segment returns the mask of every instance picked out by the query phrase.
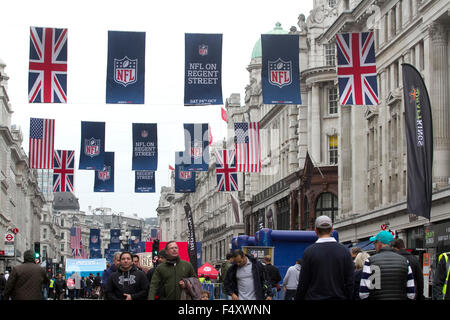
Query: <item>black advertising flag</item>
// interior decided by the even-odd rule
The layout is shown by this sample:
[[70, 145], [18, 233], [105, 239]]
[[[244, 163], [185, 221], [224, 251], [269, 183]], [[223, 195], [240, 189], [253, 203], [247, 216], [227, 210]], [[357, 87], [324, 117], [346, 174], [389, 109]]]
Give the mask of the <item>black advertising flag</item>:
[[190, 262], [194, 268], [195, 271], [197, 271], [197, 265], [198, 267], [197, 258], [197, 251], [195, 234], [193, 218], [192, 212], [189, 203], [186, 203], [184, 207], [188, 228], [188, 250], [189, 258]]
[[432, 200], [432, 175], [433, 153], [433, 136], [431, 106], [427, 90], [424, 82], [420, 74], [412, 65], [406, 64], [402, 64], [403, 86], [405, 113], [407, 152], [407, 212], [430, 219], [431, 206]]

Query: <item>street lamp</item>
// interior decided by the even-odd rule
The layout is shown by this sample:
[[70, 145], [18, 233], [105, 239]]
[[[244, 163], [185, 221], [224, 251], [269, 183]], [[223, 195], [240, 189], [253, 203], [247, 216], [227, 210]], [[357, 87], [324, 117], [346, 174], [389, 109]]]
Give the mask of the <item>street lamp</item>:
[[121, 235], [119, 238], [123, 246], [125, 251], [129, 251], [129, 247], [130, 245], [129, 240], [133, 241], [137, 238], [135, 236], [131, 236], [131, 233], [128, 231], [126, 231], [124, 236]]

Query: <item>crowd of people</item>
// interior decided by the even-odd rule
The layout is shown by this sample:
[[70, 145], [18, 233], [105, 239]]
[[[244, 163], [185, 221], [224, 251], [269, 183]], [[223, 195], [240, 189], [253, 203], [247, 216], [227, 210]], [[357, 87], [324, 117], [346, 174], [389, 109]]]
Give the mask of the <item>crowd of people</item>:
[[[376, 253], [370, 255], [356, 247], [349, 250], [332, 237], [333, 226], [330, 217], [320, 215], [315, 222], [315, 229], [318, 239], [315, 243], [306, 248], [301, 259], [288, 269], [283, 280], [277, 267], [272, 264], [271, 256], [267, 256], [261, 261], [239, 249], [227, 254], [226, 260], [221, 266], [217, 282], [212, 282], [209, 278], [202, 275], [198, 277], [191, 263], [180, 259], [178, 244], [174, 241], [168, 242], [164, 249], [160, 251], [151, 269], [145, 272], [139, 266], [139, 257], [127, 251], [116, 253], [110, 266], [101, 274], [82, 277], [75, 273], [65, 280], [60, 272], [55, 278], [49, 279], [44, 269], [35, 263], [32, 250], [24, 252], [24, 264], [14, 267], [10, 275], [0, 277], [0, 298], [18, 300], [27, 299], [71, 299], [88, 298], [112, 300], [210, 300], [216, 298], [222, 298], [226, 300], [270, 300], [282, 298], [286, 300], [404, 300], [408, 299], [423, 300], [424, 285], [422, 269], [416, 257], [406, 250], [402, 239], [395, 239], [390, 231], [381, 231], [370, 239], [374, 244]], [[450, 300], [450, 294], [447, 289], [447, 285], [450, 272], [449, 248], [438, 248], [437, 262], [433, 279], [433, 299]]]

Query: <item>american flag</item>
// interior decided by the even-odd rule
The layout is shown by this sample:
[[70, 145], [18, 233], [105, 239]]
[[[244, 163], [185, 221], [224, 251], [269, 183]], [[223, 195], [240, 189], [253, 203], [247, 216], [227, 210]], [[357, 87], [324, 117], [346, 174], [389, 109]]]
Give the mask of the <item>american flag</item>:
[[28, 99], [30, 103], [67, 103], [67, 29], [30, 27], [30, 45], [29, 68], [29, 86], [28, 90], [29, 94]]
[[29, 168], [42, 169], [53, 169], [54, 138], [55, 126], [55, 119], [48, 119], [30, 118], [30, 128], [29, 151]]
[[216, 162], [216, 175], [217, 179], [218, 191], [238, 191], [238, 184], [236, 162], [236, 150], [215, 150]]
[[53, 192], [74, 192], [74, 164], [75, 152], [66, 150], [56, 150], [54, 153], [53, 183]]
[[374, 32], [363, 32], [361, 33], [342, 33], [336, 35], [337, 51], [337, 71], [339, 87], [340, 101], [340, 105], [378, 105], [377, 78], [374, 43]]
[[70, 230], [70, 246], [72, 249], [76, 249], [80, 250], [80, 255], [81, 253], [82, 246], [81, 233], [81, 228], [77, 227], [72, 227]]
[[260, 133], [260, 129], [259, 122], [251, 122], [249, 123], [235, 123], [235, 135], [236, 153], [237, 161], [236, 159], [237, 170], [240, 172], [261, 172], [261, 156]]

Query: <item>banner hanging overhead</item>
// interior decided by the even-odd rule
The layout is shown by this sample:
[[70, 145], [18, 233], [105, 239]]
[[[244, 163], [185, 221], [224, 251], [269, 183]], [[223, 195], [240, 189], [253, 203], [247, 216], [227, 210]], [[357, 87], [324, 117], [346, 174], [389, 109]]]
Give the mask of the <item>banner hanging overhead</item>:
[[107, 70], [106, 93], [106, 103], [114, 104], [118, 103], [133, 104], [144, 104], [145, 80], [145, 32], [108, 31], [108, 55]]
[[185, 167], [183, 160], [184, 152], [175, 152], [175, 192], [178, 193], [184, 193], [195, 192], [195, 179], [196, 173], [192, 171], [188, 171]]
[[210, 105], [223, 104], [221, 78], [222, 74], [221, 70], [222, 62], [222, 34], [185, 34], [185, 82], [184, 105]]
[[405, 111], [405, 125], [407, 148], [407, 212], [430, 219], [430, 215], [432, 202], [432, 176], [433, 154], [433, 136], [431, 107], [428, 93], [424, 82], [420, 74], [412, 65], [406, 64], [402, 64], [403, 87]]
[[53, 178], [53, 192], [74, 192], [74, 169], [75, 155], [75, 151], [71, 150], [55, 150], [54, 155]]
[[186, 170], [191, 171], [208, 171], [209, 165], [209, 138], [208, 123], [198, 124], [189, 123], [184, 125], [185, 149], [183, 162]]
[[147, 170], [156, 171], [158, 162], [158, 149], [157, 128], [157, 124], [133, 123], [132, 127], [133, 133], [133, 149], [132, 166], [132, 170]]
[[90, 252], [89, 257], [93, 259], [102, 258], [101, 246], [101, 242], [100, 229], [90, 229], [90, 237], [89, 248]]
[[[120, 240], [120, 236], [121, 230], [119, 229], [111, 229], [110, 232], [110, 242], [108, 246], [109, 249], [120, 249], [120, 244], [121, 244]], [[118, 215], [117, 218], [119, 218]]]
[[79, 169], [92, 170], [102, 170], [104, 166], [104, 157], [105, 135], [105, 122], [87, 122], [81, 121], [81, 147], [79, 165]]
[[262, 58], [261, 81], [262, 86], [263, 104], [301, 104], [299, 64], [299, 35], [283, 35], [261, 34]]
[[341, 33], [336, 35], [337, 59], [337, 69], [339, 92], [340, 97], [339, 101], [341, 105], [378, 105], [377, 75], [375, 53], [374, 36], [374, 32], [364, 32], [360, 33]]
[[155, 172], [153, 171], [141, 170], [136, 170], [135, 173], [135, 192], [138, 193], [154, 193], [155, 191]]
[[104, 165], [103, 170], [95, 171], [95, 175], [94, 192], [114, 192], [114, 152], [104, 152]]
[[67, 103], [67, 47], [68, 29], [34, 27], [30, 27], [30, 43], [29, 66], [28, 91], [28, 99], [29, 103]]

